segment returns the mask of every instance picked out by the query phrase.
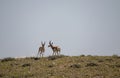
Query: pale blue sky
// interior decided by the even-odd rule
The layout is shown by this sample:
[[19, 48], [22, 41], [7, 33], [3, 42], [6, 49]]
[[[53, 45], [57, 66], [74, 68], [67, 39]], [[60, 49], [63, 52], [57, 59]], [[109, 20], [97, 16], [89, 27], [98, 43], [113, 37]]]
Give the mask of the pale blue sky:
[[111, 55], [116, 54], [120, 55], [120, 0], [0, 0], [0, 58], [7, 57], [13, 57], [30, 56], [34, 56], [37, 54], [38, 48], [40, 45], [41, 41], [46, 41], [46, 48], [45, 56], [51, 55], [52, 54], [52, 50], [51, 49], [47, 47], [48, 45], [49, 39], [53, 41], [55, 45], [59, 45], [62, 49], [61, 54], [70, 55], [78, 55], [78, 56], [82, 54], [89, 55], [87, 54], [94, 55]]

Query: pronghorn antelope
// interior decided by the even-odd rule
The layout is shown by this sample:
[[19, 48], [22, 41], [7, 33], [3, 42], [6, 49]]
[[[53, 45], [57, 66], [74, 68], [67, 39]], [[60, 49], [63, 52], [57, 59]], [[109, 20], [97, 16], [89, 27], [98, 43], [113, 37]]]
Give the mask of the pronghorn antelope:
[[59, 55], [61, 50], [60, 47], [56, 46], [53, 46], [53, 41], [52, 44], [50, 40], [49, 43], [48, 47], [51, 47], [52, 51], [53, 49], [53, 54], [51, 55]]
[[45, 51], [45, 42], [43, 43], [42, 41], [41, 44], [43, 46], [40, 46], [38, 52], [37, 57], [40, 53], [40, 57], [43, 57], [43, 55]]

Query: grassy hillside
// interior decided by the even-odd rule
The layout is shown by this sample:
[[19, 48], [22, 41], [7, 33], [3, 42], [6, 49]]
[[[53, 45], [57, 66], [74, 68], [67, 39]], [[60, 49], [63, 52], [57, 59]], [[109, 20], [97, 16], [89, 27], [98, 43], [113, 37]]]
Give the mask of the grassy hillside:
[[24, 58], [17, 58], [19, 59], [11, 58], [5, 58], [0, 60], [0, 78], [120, 78], [120, 57], [116, 55], [110, 56], [83, 56], [85, 55], [77, 56], [66, 56], [60, 55], [62, 56], [55, 56], [57, 57], [52, 56], [41, 58], [30, 57]]

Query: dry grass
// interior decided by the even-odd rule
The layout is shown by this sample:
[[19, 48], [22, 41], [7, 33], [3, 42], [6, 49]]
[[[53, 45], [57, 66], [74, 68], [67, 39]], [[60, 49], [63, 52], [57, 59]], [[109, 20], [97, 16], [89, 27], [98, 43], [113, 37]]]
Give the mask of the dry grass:
[[110, 56], [83, 56], [85, 55], [77, 56], [65, 56], [61, 55], [63, 56], [55, 56], [57, 57], [51, 56], [42, 58], [30, 57], [18, 59], [11, 58], [3, 59], [0, 60], [0, 78], [120, 78], [120, 57], [116, 55]]

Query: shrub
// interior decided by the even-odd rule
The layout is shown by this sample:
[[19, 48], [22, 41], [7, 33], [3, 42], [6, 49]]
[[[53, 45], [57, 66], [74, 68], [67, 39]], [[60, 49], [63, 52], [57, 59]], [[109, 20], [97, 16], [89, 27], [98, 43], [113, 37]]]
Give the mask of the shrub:
[[23, 64], [22, 67], [26, 67], [30, 66], [30, 63], [25, 63], [27, 64]]
[[32, 58], [35, 60], [39, 60], [41, 58], [36, 57]]
[[30, 57], [30, 59], [39, 60], [41, 58], [37, 57]]
[[80, 68], [82, 66], [79, 64], [74, 64], [69, 67], [76, 68]]
[[48, 60], [54, 60], [59, 58], [66, 57], [63, 55], [58, 56], [60, 55], [58, 55], [56, 56], [50, 56], [49, 55]]
[[101, 59], [99, 59], [98, 62], [105, 62]]
[[87, 55], [88, 57], [92, 57], [92, 55]]
[[1, 62], [13, 61], [16, 59], [14, 58], [9, 57], [2, 59]]
[[41, 58], [37, 57], [27, 57], [24, 59], [30, 59], [39, 60]]
[[54, 60], [58, 58], [55, 56], [50, 56], [49, 55], [48, 60]]
[[85, 55], [83, 54], [81, 55], [79, 56], [81, 57], [85, 57]]
[[115, 54], [111, 56], [114, 58], [120, 58], [120, 56], [119, 56]]
[[56, 56], [59, 58], [68, 57], [64, 55], [58, 55], [60, 56]]
[[89, 63], [85, 66], [87, 67], [92, 66], [98, 66], [98, 64], [94, 63]]
[[110, 62], [114, 60], [110, 58], [108, 58], [106, 59], [105, 60]]
[[115, 67], [119, 67], [120, 69], [120, 64], [116, 64]]
[[49, 68], [51, 68], [55, 65], [49, 64], [51, 65], [48, 65]]
[[0, 76], [0, 78], [5, 76], [4, 75], [4, 74], [1, 73]]

